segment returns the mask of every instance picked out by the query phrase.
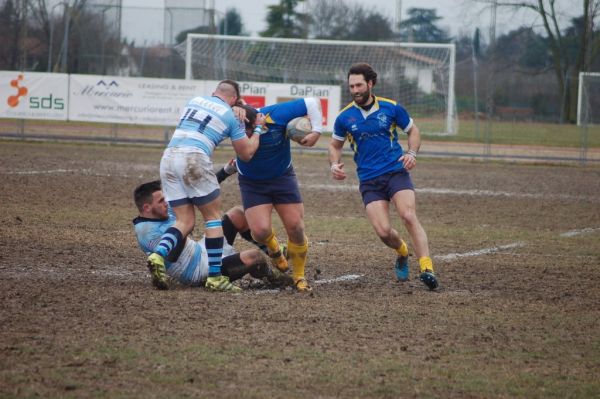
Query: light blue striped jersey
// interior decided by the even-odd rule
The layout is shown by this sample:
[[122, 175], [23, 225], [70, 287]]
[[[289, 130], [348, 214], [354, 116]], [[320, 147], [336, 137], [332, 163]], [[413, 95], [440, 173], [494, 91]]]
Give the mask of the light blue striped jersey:
[[198, 148], [209, 156], [211, 156], [216, 146], [222, 141], [229, 137], [233, 141], [239, 140], [246, 136], [244, 124], [235, 117], [230, 106], [218, 97], [214, 96], [206, 97], [195, 97], [188, 102], [182, 113], [180, 120], [170, 141], [167, 147], [193, 147]]
[[408, 113], [401, 105], [392, 100], [374, 96], [375, 102], [370, 110], [366, 111], [353, 102], [341, 110], [335, 121], [332, 138], [341, 141], [348, 139], [354, 154], [354, 160], [357, 166], [358, 179], [362, 182], [393, 171], [398, 171], [404, 168], [402, 163], [397, 161], [403, 154], [403, 148], [398, 141], [398, 128], [406, 133], [412, 128], [413, 122]]
[[[202, 285], [208, 275], [208, 257], [204, 242], [204, 238], [199, 242], [187, 237], [184, 247], [176, 262], [170, 262], [165, 259], [165, 265], [168, 275], [186, 285]], [[135, 232], [139, 247], [147, 255], [151, 254], [161, 238], [164, 232], [175, 223], [176, 219], [174, 214], [169, 207], [168, 219], [151, 219], [138, 216], [133, 221]], [[224, 241], [223, 256], [227, 256], [236, 252]]]

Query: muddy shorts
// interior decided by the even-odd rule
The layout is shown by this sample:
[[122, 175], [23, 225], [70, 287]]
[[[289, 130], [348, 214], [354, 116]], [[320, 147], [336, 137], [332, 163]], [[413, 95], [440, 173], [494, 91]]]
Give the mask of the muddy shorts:
[[160, 165], [160, 174], [163, 193], [170, 206], [175, 207], [185, 204], [203, 205], [212, 201], [220, 195], [220, 187], [213, 169], [213, 165], [209, 156], [197, 149], [192, 147], [172, 147], [166, 149], [163, 154]]

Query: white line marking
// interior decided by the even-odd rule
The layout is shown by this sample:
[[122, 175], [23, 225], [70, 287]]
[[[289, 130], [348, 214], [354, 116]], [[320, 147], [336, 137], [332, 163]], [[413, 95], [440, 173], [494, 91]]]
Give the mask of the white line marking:
[[248, 290], [245, 292], [251, 292], [257, 294], [277, 294], [285, 291], [282, 290], [276, 289], [263, 289], [265, 290], [260, 289], [258, 290]]
[[77, 173], [86, 171], [85, 170], [77, 169], [54, 169], [56, 170], [35, 171], [37, 170], [27, 171], [21, 171], [5, 172], [2, 174], [11, 175], [24, 175], [45, 174], [64, 173], [79, 172]]
[[[503, 191], [481, 190], [461, 190], [445, 188], [417, 188], [416, 193], [448, 195], [462, 195], [475, 196], [498, 197], [528, 198], [535, 199], [546, 199], [550, 198], [559, 199], [584, 199], [598, 202], [598, 198], [564, 194], [546, 194], [516, 193]], [[115, 177], [119, 178], [142, 177], [142, 175], [137, 176], [133, 175], [118, 173], [108, 173], [92, 172], [91, 169], [56, 169], [54, 170], [11, 171], [0, 173], [7, 175], [24, 175], [47, 174], [70, 173], [80, 173], [98, 177]], [[300, 184], [301, 188], [331, 191], [339, 191], [348, 192], [353, 191], [358, 192], [359, 186], [355, 184], [350, 185], [344, 184], [330, 183], [332, 184]]]
[[344, 275], [339, 277], [328, 279], [321, 280], [317, 280], [313, 281], [313, 284], [326, 284], [338, 282], [343, 281], [349, 281], [358, 279], [364, 276], [363, 274], [357, 275], [359, 274], [352, 274], [350, 275]]
[[481, 250], [472, 251], [464, 253], [453, 253], [445, 255], [434, 256], [434, 259], [444, 261], [453, 260], [462, 257], [478, 256], [480, 255], [498, 252], [503, 250], [517, 248], [526, 246], [527, 244], [523, 242], [518, 242], [510, 244], [494, 247], [481, 249]]
[[[315, 280], [311, 283], [317, 285], [334, 283], [344, 281], [349, 281], [356, 280], [364, 276], [364, 274], [352, 274], [348, 275], [345, 275], [329, 279], [319, 280]], [[253, 291], [257, 294], [277, 294], [285, 291], [286, 290], [272, 289], [267, 289], [263, 290], [259, 290]]]
[[[585, 199], [597, 202], [597, 198], [582, 196], [563, 194], [544, 194], [518, 193], [502, 191], [482, 190], [461, 190], [445, 188], [416, 188], [417, 193], [431, 194], [452, 195], [485, 196], [488, 197], [506, 197], [521, 198], [544, 199], [552, 198], [559, 199]], [[329, 191], [354, 191], [358, 192], [360, 186], [356, 185], [340, 184], [333, 183], [331, 184], [301, 184], [301, 187], [308, 189], [313, 189]]]
[[560, 234], [560, 237], [571, 237], [584, 234], [588, 234], [600, 231], [600, 228], [583, 228], [585, 229], [574, 230], [570, 231]]

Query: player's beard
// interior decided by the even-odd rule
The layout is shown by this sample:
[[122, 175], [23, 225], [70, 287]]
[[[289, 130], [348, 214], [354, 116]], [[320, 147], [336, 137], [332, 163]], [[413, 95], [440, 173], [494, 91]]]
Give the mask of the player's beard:
[[353, 96], [354, 101], [357, 105], [362, 106], [366, 105], [369, 101], [371, 97], [371, 92], [368, 88], [365, 92], [359, 93], [355, 93]]

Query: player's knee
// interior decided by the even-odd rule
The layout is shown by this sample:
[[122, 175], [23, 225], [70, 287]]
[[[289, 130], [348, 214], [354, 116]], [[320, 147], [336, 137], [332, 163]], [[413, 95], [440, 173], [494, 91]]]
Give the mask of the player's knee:
[[262, 226], [264, 227], [259, 227], [251, 229], [251, 234], [254, 240], [258, 242], [262, 243], [266, 242], [269, 237], [271, 236], [272, 232], [272, 230], [270, 226]]
[[181, 232], [183, 236], [186, 236], [192, 232], [194, 228], [195, 224], [193, 219], [189, 220], [177, 220], [175, 227]]
[[392, 235], [392, 230], [391, 226], [387, 225], [388, 226], [375, 226], [375, 231], [377, 235], [380, 239], [382, 241], [385, 243], [391, 239]]
[[417, 221], [416, 212], [414, 209], [407, 209], [399, 213], [399, 215], [401, 219], [405, 225], [413, 225], [418, 222]]
[[247, 250], [243, 252], [244, 257], [243, 255], [242, 261], [248, 266], [256, 265], [257, 264], [264, 263], [267, 261], [265, 255], [260, 251], [256, 249], [251, 249], [253, 250]]
[[290, 228], [286, 229], [287, 234], [290, 241], [300, 245], [304, 243], [305, 239], [305, 234], [304, 227], [301, 225], [297, 225]]

